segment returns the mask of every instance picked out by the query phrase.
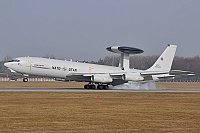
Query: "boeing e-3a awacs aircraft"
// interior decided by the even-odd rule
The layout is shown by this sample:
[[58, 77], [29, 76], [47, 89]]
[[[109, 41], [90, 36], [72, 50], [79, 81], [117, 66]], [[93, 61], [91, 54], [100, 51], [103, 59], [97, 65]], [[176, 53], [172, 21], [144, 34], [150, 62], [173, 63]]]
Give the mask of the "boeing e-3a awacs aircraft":
[[114, 85], [112, 86], [118, 85], [129, 82], [145, 82], [150, 80], [155, 81], [166, 79], [173, 79], [177, 75], [185, 75], [183, 76], [194, 75], [187, 71], [173, 70], [172, 72], [171, 68], [173, 60], [177, 46], [175, 45], [168, 45], [166, 49], [158, 59], [153, 65], [153, 66], [146, 70], [130, 69], [129, 66], [129, 54], [138, 54], [143, 52], [143, 50], [137, 48], [116, 46], [106, 48], [108, 51], [121, 54], [120, 58], [119, 67], [101, 65], [84, 63], [68, 61], [52, 59], [33, 57], [22, 57], [16, 58], [4, 64], [7, 68], [11, 70], [11, 72], [15, 72], [20, 73], [24, 75], [23, 81], [26, 82], [28, 81], [28, 75], [33, 75], [49, 77], [67, 79], [82, 82], [90, 82], [83, 87], [86, 89], [96, 89], [95, 83], [97, 85], [97, 89], [108, 89], [108, 85]]

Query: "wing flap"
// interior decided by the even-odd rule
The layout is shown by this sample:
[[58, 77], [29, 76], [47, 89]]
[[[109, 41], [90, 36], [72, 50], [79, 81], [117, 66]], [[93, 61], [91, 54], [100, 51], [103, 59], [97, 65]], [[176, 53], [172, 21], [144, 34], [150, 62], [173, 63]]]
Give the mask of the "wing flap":
[[164, 74], [168, 74], [170, 72], [166, 71], [147, 71], [139, 73], [143, 76], [156, 75]]

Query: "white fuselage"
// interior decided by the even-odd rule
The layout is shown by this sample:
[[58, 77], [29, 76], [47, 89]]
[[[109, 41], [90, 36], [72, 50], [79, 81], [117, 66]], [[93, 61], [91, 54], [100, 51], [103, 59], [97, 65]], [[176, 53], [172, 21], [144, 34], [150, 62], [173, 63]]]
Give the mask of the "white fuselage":
[[5, 63], [5, 66], [19, 73], [21, 73], [27, 75], [34, 75], [50, 77], [59, 78], [70, 78], [71, 75], [76, 75], [84, 74], [86, 75], [91, 73], [92, 74], [111, 73], [115, 73], [134, 72], [139, 72], [143, 70], [130, 69], [125, 71], [126, 70], [123, 70], [119, 67], [109, 66], [93, 64], [84, 63], [68, 61], [51, 59], [34, 57], [20, 57], [15, 59], [17, 60], [15, 61]]

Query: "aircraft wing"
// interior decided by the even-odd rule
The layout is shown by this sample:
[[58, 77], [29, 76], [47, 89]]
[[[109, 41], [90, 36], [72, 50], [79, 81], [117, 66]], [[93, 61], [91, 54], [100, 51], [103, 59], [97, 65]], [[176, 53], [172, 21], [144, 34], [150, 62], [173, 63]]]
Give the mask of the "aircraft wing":
[[195, 75], [194, 72], [188, 71], [175, 70], [171, 70], [169, 73], [170, 75], [183, 76], [191, 76]]
[[75, 77], [90, 77], [97, 74], [108, 74], [112, 77], [116, 77], [121, 76], [125, 73], [74, 73], [68, 76], [72, 77], [70, 76]]
[[143, 76], [155, 75], [168, 74], [170, 72], [166, 71], [146, 71], [139, 73]]
[[119, 79], [120, 76], [120, 79], [122, 75], [123, 77], [124, 73], [120, 73], [122, 72], [118, 73], [80, 73], [72, 74], [72, 76], [77, 76], [90, 77], [97, 74], [99, 75], [100, 74], [106, 74], [110, 75], [113, 79]]
[[73, 74], [69, 74], [69, 76], [78, 76], [89, 77], [96, 74], [106, 74], [104, 73], [71, 73]]
[[108, 79], [108, 81], [114, 81], [121, 82], [121, 81], [125, 82], [127, 80], [123, 81], [125, 77], [126, 79], [128, 75], [129, 80], [133, 81], [137, 81], [142, 82], [140, 81], [146, 80], [143, 78], [146, 78], [147, 81], [149, 77], [150, 79], [151, 77], [159, 79], [170, 79], [175, 77], [184, 76], [189, 76], [196, 75], [192, 72], [188, 71], [174, 70], [169, 71], [171, 72], [167, 71], [143, 71], [136, 73], [127, 72], [127, 73], [122, 72], [116, 73], [72, 73], [66, 77], [66, 78], [77, 81], [86, 81], [90, 82], [92, 78], [97, 77], [98, 77], [104, 80], [104, 79]]
[[84, 80], [82, 79], [90, 81], [92, 76], [97, 75], [109, 75], [113, 80], [116, 79], [122, 79], [122, 77], [124, 73], [73, 73], [69, 75], [65, 78], [76, 79], [80, 79]]
[[190, 76], [195, 75], [194, 72], [188, 71], [174, 70], [170, 70], [172, 71], [167, 72], [169, 71], [149, 71], [141, 72], [140, 74], [143, 76], [154, 75], [158, 75], [167, 74], [177, 76], [175, 75], [186, 76]]

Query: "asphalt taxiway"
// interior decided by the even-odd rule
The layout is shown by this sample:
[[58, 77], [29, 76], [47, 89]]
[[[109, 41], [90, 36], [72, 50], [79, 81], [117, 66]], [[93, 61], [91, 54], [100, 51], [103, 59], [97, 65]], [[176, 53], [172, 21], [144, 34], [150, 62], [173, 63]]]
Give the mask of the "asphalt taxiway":
[[195, 93], [199, 93], [200, 91], [200, 89], [180, 89], [182, 88], [176, 89], [153, 89], [149, 90], [137, 89], [138, 90], [132, 89], [116, 89], [100, 90], [91, 90], [79, 88], [0, 88], [0, 92], [178, 92]]

